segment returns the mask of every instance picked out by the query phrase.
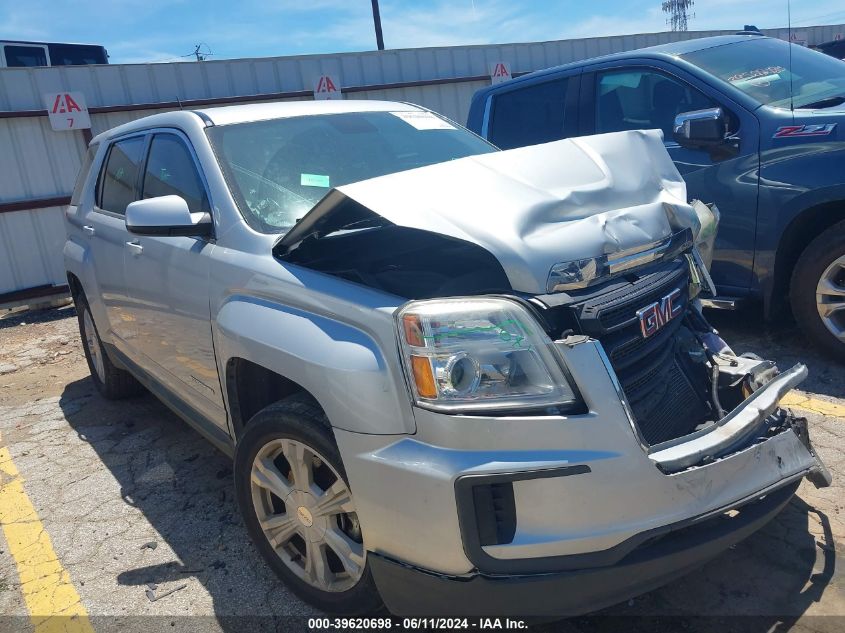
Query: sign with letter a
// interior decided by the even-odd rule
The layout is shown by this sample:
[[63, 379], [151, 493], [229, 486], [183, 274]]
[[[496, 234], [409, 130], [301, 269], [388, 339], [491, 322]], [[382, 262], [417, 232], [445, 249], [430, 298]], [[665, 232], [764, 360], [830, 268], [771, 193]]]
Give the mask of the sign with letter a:
[[62, 131], [91, 128], [91, 124], [86, 102], [83, 94], [78, 92], [45, 93], [44, 98], [48, 113], [51, 126], [54, 131]]
[[333, 75], [321, 75], [316, 80], [314, 86], [314, 100], [333, 99], [342, 99], [340, 87], [340, 83], [337, 77]]
[[498, 84], [511, 79], [511, 73], [508, 64], [505, 62], [496, 62], [491, 67], [490, 76], [492, 85]]

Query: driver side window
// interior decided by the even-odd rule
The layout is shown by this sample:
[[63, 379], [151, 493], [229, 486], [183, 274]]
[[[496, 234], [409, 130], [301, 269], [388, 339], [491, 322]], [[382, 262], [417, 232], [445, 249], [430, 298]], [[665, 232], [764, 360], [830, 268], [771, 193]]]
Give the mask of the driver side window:
[[204, 185], [190, 151], [182, 140], [174, 134], [158, 133], [152, 139], [143, 180], [143, 199], [171, 195], [178, 195], [186, 201], [191, 212], [210, 212], [210, 206]]
[[620, 70], [597, 73], [596, 116], [596, 133], [643, 129], [659, 129], [663, 131], [664, 139], [668, 141], [672, 139], [674, 117], [679, 113], [715, 107], [716, 103], [698, 90], [665, 74], [645, 69]]

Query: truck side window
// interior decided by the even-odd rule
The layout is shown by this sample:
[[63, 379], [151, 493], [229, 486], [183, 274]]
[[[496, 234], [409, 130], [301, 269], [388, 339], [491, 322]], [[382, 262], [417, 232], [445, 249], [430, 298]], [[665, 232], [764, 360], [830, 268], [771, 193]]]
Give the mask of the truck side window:
[[100, 180], [100, 190], [98, 198], [98, 205], [101, 209], [124, 215], [128, 204], [136, 200], [136, 183], [144, 145], [144, 136], [138, 136], [115, 142], [110, 149]]
[[6, 45], [4, 49], [7, 67], [30, 67], [47, 66], [47, 57], [44, 47], [38, 46]]
[[666, 140], [672, 140], [672, 128], [675, 116], [679, 113], [713, 107], [717, 105], [708, 97], [690, 86], [659, 72], [647, 70], [606, 71], [598, 74], [596, 102], [596, 133], [641, 129], [661, 129]]
[[143, 181], [142, 193], [144, 199], [169, 195], [178, 195], [186, 201], [191, 212], [210, 212], [210, 206], [204, 185], [190, 151], [180, 138], [172, 134], [156, 134], [152, 140]]
[[564, 104], [568, 79], [564, 78], [512, 90], [499, 94], [494, 97], [490, 130], [490, 141], [502, 149], [508, 149], [558, 140], [564, 137]]

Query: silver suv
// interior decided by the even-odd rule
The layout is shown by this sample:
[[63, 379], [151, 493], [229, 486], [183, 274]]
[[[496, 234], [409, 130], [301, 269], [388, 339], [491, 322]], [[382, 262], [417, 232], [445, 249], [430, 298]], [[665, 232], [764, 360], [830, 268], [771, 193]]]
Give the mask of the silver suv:
[[565, 615], [593, 610], [645, 591], [688, 571], [762, 526], [790, 500], [803, 476], [825, 486], [830, 477], [811, 447], [805, 422], [777, 406], [781, 397], [807, 375], [801, 364], [781, 374], [771, 362], [734, 354], [701, 315], [700, 298], [712, 290], [705, 263], [716, 216], [704, 206], [688, 204], [683, 181], [663, 148], [659, 131], [627, 132], [574, 139], [503, 152], [446, 119], [411, 104], [369, 101], [326, 101], [251, 105], [158, 114], [117, 127], [92, 140], [66, 218], [65, 260], [93, 382], [107, 399], [150, 391], [234, 459], [236, 491], [247, 529], [266, 561], [299, 596], [326, 611], [356, 614], [386, 607], [396, 614]]

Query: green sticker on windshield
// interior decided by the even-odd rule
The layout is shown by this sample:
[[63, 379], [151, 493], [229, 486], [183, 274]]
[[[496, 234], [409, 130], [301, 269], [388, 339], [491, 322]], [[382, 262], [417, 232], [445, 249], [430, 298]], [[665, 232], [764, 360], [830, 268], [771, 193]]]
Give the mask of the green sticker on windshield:
[[323, 187], [326, 188], [330, 187], [330, 180], [328, 175], [307, 174], [303, 173], [301, 176], [301, 186]]

